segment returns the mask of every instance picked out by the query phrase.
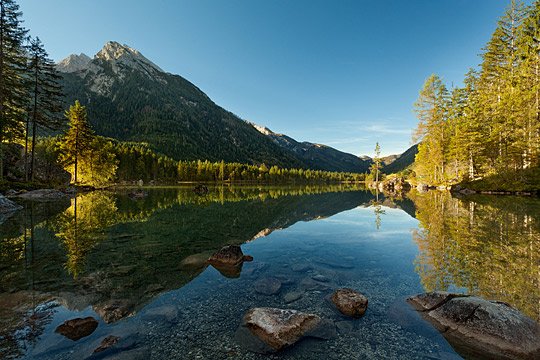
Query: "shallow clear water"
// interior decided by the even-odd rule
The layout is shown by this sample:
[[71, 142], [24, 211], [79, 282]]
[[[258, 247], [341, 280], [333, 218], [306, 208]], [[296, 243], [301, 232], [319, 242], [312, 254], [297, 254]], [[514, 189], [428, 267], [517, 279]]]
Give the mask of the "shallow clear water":
[[[1, 223], [0, 268], [0, 355], [45, 359], [121, 358], [244, 359], [328, 359], [399, 358], [451, 359], [460, 357], [437, 331], [419, 317], [405, 301], [408, 296], [429, 290], [454, 290], [506, 301], [539, 320], [539, 228], [540, 200], [509, 197], [501, 199], [479, 197], [465, 200], [454, 199], [447, 193], [410, 194], [405, 199], [375, 199], [372, 193], [348, 186], [302, 188], [214, 187], [207, 196], [197, 196], [188, 188], [149, 188], [147, 198], [135, 200], [128, 197], [129, 189], [112, 192], [94, 192], [63, 203], [26, 203], [24, 210]], [[262, 306], [297, 309], [334, 320], [339, 337], [329, 340], [305, 339], [280, 354], [262, 356], [242, 349], [233, 336], [246, 310]], [[368, 312], [359, 320], [349, 319], [336, 312], [327, 297], [338, 287], [352, 287], [369, 297]], [[254, 262], [244, 263], [240, 273], [223, 274], [203, 262], [214, 252], [226, 244], [242, 244], [243, 253], [253, 256]], [[54, 331], [64, 320], [88, 317], [98, 318], [99, 324], [95, 332], [74, 342]], [[278, 279], [282, 286], [276, 295], [264, 295], [254, 291], [257, 284], [269, 277]], [[118, 350], [92, 354], [104, 337], [111, 335], [119, 336]]]

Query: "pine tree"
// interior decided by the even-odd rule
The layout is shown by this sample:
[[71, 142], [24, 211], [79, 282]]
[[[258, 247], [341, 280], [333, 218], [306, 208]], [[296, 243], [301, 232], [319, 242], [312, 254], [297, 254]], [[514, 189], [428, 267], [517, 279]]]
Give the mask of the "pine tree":
[[527, 12], [527, 16], [523, 22], [518, 43], [518, 49], [519, 55], [522, 60], [519, 71], [519, 98], [522, 98], [523, 115], [521, 123], [519, 127], [520, 133], [520, 138], [523, 149], [523, 168], [526, 168], [538, 165], [540, 149], [540, 1], [536, 0], [529, 8]]
[[484, 51], [480, 80], [479, 93], [484, 120], [489, 124], [489, 134], [486, 133], [489, 144], [487, 148], [493, 171], [503, 171], [509, 164], [516, 165], [516, 156], [520, 156], [513, 147], [520, 117], [520, 98], [517, 89], [519, 74], [518, 70], [521, 60], [519, 56], [518, 47], [524, 17], [526, 9], [521, 1], [512, 0], [503, 17], [499, 20], [498, 25]]
[[31, 101], [30, 112], [27, 123], [26, 134], [26, 144], [25, 155], [27, 148], [30, 120], [32, 125], [32, 149], [30, 167], [30, 172], [31, 180], [34, 181], [34, 175], [35, 157], [33, 149], [35, 148], [38, 126], [44, 128], [53, 130], [58, 129], [61, 125], [62, 95], [62, 90], [59, 82], [61, 78], [55, 67], [54, 63], [48, 56], [39, 38], [36, 38], [30, 41], [29, 52], [29, 57], [28, 69], [29, 73]]
[[415, 105], [415, 111], [419, 120], [419, 123], [413, 139], [415, 142], [421, 140], [415, 160], [417, 177], [431, 184], [441, 184], [445, 182], [446, 178], [446, 153], [448, 149], [448, 139], [446, 122], [447, 118], [448, 104], [448, 91], [440, 78], [433, 74], [427, 79]]
[[380, 146], [378, 142], [377, 141], [375, 148], [375, 155], [373, 159], [373, 163], [371, 166], [371, 173], [375, 180], [376, 184], [378, 184], [379, 180], [379, 176], [380, 172], [382, 159], [381, 160]]
[[78, 100], [71, 106], [65, 115], [69, 121], [69, 128], [65, 135], [61, 145], [62, 149], [62, 158], [65, 166], [68, 167], [74, 166], [74, 184], [78, 182], [77, 172], [78, 173], [79, 160], [83, 157], [90, 147], [95, 137], [93, 130], [90, 127], [87, 117], [86, 107], [80, 105]]
[[23, 109], [27, 98], [27, 92], [26, 83], [24, 80], [26, 64], [26, 59], [24, 51], [24, 43], [27, 31], [22, 27], [20, 18], [22, 14], [19, 10], [19, 6], [12, 0], [0, 0], [0, 181], [3, 177], [3, 142], [15, 139], [21, 136], [24, 119], [24, 113]]

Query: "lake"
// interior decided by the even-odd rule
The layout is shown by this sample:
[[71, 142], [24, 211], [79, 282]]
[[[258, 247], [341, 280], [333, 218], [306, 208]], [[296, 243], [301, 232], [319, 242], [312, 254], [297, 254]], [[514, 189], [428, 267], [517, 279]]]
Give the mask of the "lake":
[[[352, 185], [299, 187], [233, 186], [211, 187], [207, 195], [197, 195], [188, 187], [146, 188], [147, 196], [138, 200], [129, 195], [132, 189], [90, 192], [66, 201], [24, 203], [24, 209], [0, 223], [0, 357], [36, 359], [174, 359], [396, 359], [457, 359], [461, 358], [438, 332], [409, 307], [405, 300], [410, 295], [433, 290], [457, 291], [508, 302], [535, 320], [540, 320], [540, 199], [524, 197], [469, 196], [458, 200], [446, 192], [410, 193], [402, 197], [386, 198]], [[262, 356], [242, 349], [234, 338], [244, 313], [250, 308], [263, 306], [296, 309], [333, 320], [339, 335], [330, 341], [307, 338], [278, 354]], [[335, 310], [328, 297], [338, 287], [351, 287], [369, 298], [368, 312], [358, 320], [347, 319]], [[221, 272], [204, 262], [209, 256], [227, 244], [240, 244], [244, 253], [254, 257], [235, 272]], [[91, 316], [99, 323], [89, 335], [73, 341], [54, 330], [66, 320]], [[113, 350], [92, 353], [106, 336], [121, 338]], [[282, 285], [276, 293], [268, 295], [256, 290], [270, 277]]]

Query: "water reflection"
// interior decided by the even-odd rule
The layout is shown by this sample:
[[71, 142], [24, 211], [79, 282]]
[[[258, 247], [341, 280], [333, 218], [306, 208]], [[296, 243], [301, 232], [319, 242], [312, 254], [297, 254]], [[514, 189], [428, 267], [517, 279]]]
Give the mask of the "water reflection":
[[[129, 189], [112, 192], [94, 192], [81, 195], [65, 203], [27, 203], [24, 211], [0, 225], [2, 240], [0, 244], [0, 313], [2, 325], [0, 336], [17, 327], [30, 316], [23, 316], [40, 304], [56, 298], [69, 309], [83, 309], [90, 306], [107, 322], [116, 321], [140, 308], [159, 293], [181, 287], [204, 270], [209, 255], [226, 244], [240, 244], [289, 226], [297, 222], [323, 218], [368, 202], [371, 197], [352, 186], [275, 188], [269, 187], [220, 187], [213, 188], [204, 196], [198, 196], [189, 188], [165, 188], [148, 190], [148, 196], [140, 199], [129, 198]], [[13, 303], [22, 303], [27, 305], [16, 307]]]
[[375, 190], [375, 199], [370, 200], [370, 205], [373, 209], [375, 217], [375, 221], [376, 229], [379, 230], [381, 226], [382, 222], [381, 214], [382, 215], [383, 215], [387, 212], [383, 209], [383, 203], [382, 199], [379, 199], [379, 192], [377, 187]]
[[534, 198], [510, 197], [476, 196], [463, 199], [453, 198], [446, 192], [431, 191], [423, 194], [413, 192], [409, 195], [417, 207], [416, 217], [420, 222], [420, 226], [413, 236], [419, 248], [419, 253], [415, 262], [417, 271], [426, 290], [447, 290], [460, 289], [490, 299], [500, 300], [511, 304], [535, 319], [540, 320], [540, 202]]
[[[433, 330], [407, 311], [405, 296], [425, 290], [458, 289], [508, 302], [539, 319], [540, 203], [537, 199], [477, 197], [466, 200], [453, 199], [445, 192], [412, 193], [407, 197], [386, 197], [350, 185], [302, 187], [214, 187], [201, 196], [186, 188], [145, 188], [146, 196], [130, 197], [131, 189], [88, 193], [63, 203], [26, 203], [25, 209], [0, 225], [0, 357], [13, 353], [13, 349], [32, 348], [37, 337], [42, 336], [32, 354], [49, 354], [49, 359], [68, 352], [73, 346], [53, 331], [65, 319], [92, 316], [100, 321], [95, 333], [77, 343], [80, 349], [84, 341], [97, 341], [124, 326], [148, 326], [147, 317], [175, 318], [175, 323], [156, 321], [150, 335], [142, 341], [170, 354], [171, 359], [187, 347], [216, 349], [216, 344], [206, 344], [204, 339], [221, 337], [218, 346], [225, 347], [243, 312], [250, 306], [293, 306], [302, 310], [333, 314], [324, 298], [331, 289], [340, 286], [354, 287], [366, 293], [372, 306], [360, 326], [342, 323], [343, 328], [355, 328], [341, 338], [336, 348], [347, 359], [347, 348], [367, 355], [373, 346], [374, 356], [420, 356], [427, 347], [442, 354], [449, 349]], [[221, 271], [207, 267], [206, 261], [213, 252], [228, 244], [240, 244], [255, 260], [237, 268]], [[254, 281], [275, 276], [282, 282], [283, 292], [273, 297], [262, 297], [253, 292]], [[172, 325], [175, 330], [175, 347], [159, 337], [169, 336]], [[390, 333], [400, 339], [388, 347]], [[315, 345], [324, 351], [327, 345]], [[146, 327], [140, 334], [150, 334]], [[329, 282], [316, 282], [325, 277]], [[337, 323], [346, 321], [336, 316]]]

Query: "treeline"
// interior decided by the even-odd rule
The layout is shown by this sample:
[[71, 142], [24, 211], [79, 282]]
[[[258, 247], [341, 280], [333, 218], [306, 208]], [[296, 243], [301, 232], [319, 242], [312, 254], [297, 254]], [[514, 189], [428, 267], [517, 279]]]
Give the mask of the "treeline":
[[19, 7], [14, 0], [0, 0], [0, 181], [4, 178], [3, 150], [5, 142], [23, 142], [25, 150], [24, 176], [26, 180], [34, 180], [35, 151], [29, 153], [29, 149], [34, 149], [36, 144], [36, 135], [40, 129], [58, 129], [62, 122], [62, 100], [63, 94], [60, 84], [60, 76], [56, 70], [54, 62], [50, 59], [39, 38], [33, 38], [28, 35], [28, 30], [23, 27]]
[[[141, 143], [123, 142], [98, 136], [93, 142], [92, 150], [81, 156], [78, 181], [81, 184], [100, 186], [115, 183], [135, 182], [141, 180], [145, 183], [173, 184], [179, 182], [243, 182], [266, 183], [320, 183], [361, 182], [365, 180], [365, 174], [331, 172], [300, 169], [285, 169], [274, 166], [269, 167], [264, 164], [259, 166], [239, 163], [211, 162], [207, 160], [187, 161], [177, 161], [169, 157], [155, 153], [147, 144]], [[58, 147], [62, 145], [63, 137], [57, 137]]]
[[297, 169], [286, 169], [275, 166], [268, 167], [264, 163], [259, 166], [237, 163], [213, 162], [197, 160], [199, 161], [182, 161], [178, 162], [178, 180], [183, 181], [249, 181], [270, 183], [309, 182], [359, 182], [365, 180], [365, 174], [355, 173], [333, 172], [315, 170]]
[[95, 135], [88, 122], [86, 108], [77, 101], [66, 113], [69, 120], [69, 128], [64, 135], [41, 139], [37, 148], [41, 149], [40, 156], [47, 159], [50, 163], [63, 166], [72, 176], [73, 183], [84, 185], [101, 186], [117, 183], [136, 182], [141, 180], [145, 183], [210, 182], [237, 182], [282, 183], [318, 183], [359, 182], [365, 180], [365, 174], [332, 172], [300, 169], [285, 169], [275, 166], [240, 164], [242, 163], [211, 162], [207, 160], [187, 161], [178, 161], [155, 152], [146, 143], [123, 142]]
[[414, 141], [420, 141], [414, 169], [417, 181], [434, 185], [449, 184], [495, 176], [523, 177], [527, 174], [538, 174], [540, 141], [540, 0], [535, 1], [531, 6], [524, 6], [521, 1], [512, 0], [491, 38], [483, 50], [481, 66], [477, 69], [472, 69], [466, 74], [463, 87], [454, 88], [449, 91], [440, 78], [435, 75], [430, 76], [425, 83], [415, 107], [419, 122]]

